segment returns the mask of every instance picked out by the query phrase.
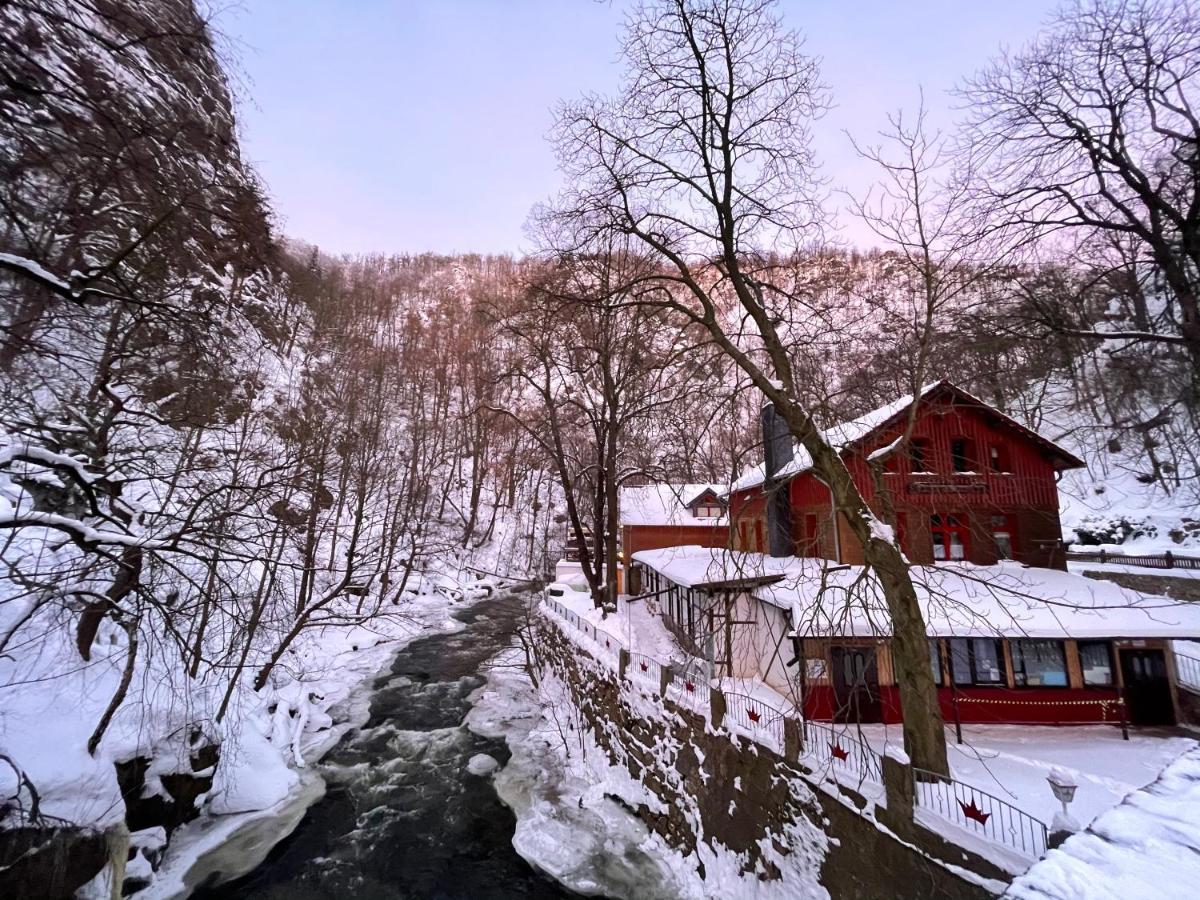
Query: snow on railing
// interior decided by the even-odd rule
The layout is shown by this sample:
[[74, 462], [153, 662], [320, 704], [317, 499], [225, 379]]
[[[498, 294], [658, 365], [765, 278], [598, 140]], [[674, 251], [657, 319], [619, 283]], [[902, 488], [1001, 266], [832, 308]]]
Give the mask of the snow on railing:
[[680, 705], [707, 718], [711, 717], [711, 694], [707, 678], [702, 678], [694, 672], [674, 672], [668, 687], [668, 698]]
[[649, 684], [657, 688], [661, 685], [663, 667], [658, 661], [646, 655], [630, 651], [627, 673], [634, 680]]
[[803, 755], [816, 762], [819, 767], [834, 771], [846, 771], [851, 773], [859, 784], [865, 781], [883, 785], [882, 758], [864, 741], [852, 734], [849, 726], [840, 729], [808, 721], [803, 721]]
[[742, 694], [725, 691], [724, 695], [726, 702], [725, 724], [742, 734], [764, 743], [782, 753], [784, 746], [784, 721], [786, 717], [784, 713], [760, 699]]
[[1112, 552], [1102, 548], [1097, 551], [1076, 550], [1072, 549], [1068, 550], [1065, 555], [1068, 562], [1093, 562], [1103, 564], [1112, 564], [1161, 569], [1200, 569], [1200, 557], [1179, 556], [1168, 550], [1161, 554], [1150, 554], [1128, 555], [1118, 552]]
[[[1028, 858], [1037, 859], [1047, 851], [1048, 830], [1045, 823], [993, 795], [965, 783], [914, 767], [916, 807], [930, 812], [969, 833], [1003, 845]], [[852, 726], [833, 727], [796, 717], [802, 731], [801, 755], [821, 769], [852, 774], [858, 783], [883, 784], [883, 757], [850, 731]], [[785, 748], [785, 724], [788, 714], [757, 697], [722, 691], [725, 702], [725, 727], [783, 754]], [[693, 673], [674, 672], [666, 686], [665, 696], [682, 706], [707, 716], [711, 715], [711, 694], [707, 682]], [[559, 623], [620, 654], [624, 644], [549, 596], [542, 601], [554, 614]], [[651, 657], [631, 651], [626, 672], [631, 679], [660, 691], [664, 666]], [[1196, 680], [1200, 684], [1200, 660], [1175, 654], [1182, 682], [1184, 659], [1196, 663]]]
[[1036, 860], [1046, 852], [1048, 831], [1046, 824], [1003, 800], [975, 787], [944, 776], [914, 767], [915, 787], [915, 806], [931, 812], [972, 834], [984, 837], [1008, 847], [1025, 857]]

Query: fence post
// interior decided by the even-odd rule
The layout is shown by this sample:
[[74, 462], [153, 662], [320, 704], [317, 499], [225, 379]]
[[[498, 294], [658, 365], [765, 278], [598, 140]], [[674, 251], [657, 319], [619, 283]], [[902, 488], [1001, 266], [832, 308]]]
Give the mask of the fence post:
[[1105, 564], [1107, 560], [1106, 559], [1107, 554], [1106, 549], [1102, 547], [1100, 550], [1099, 555], [1100, 559], [1099, 560], [1101, 564]]
[[957, 690], [954, 689], [952, 695], [952, 706], [955, 724], [956, 742], [959, 746], [963, 743], [961, 722]]
[[723, 726], [727, 708], [726, 700], [722, 691], [717, 688], [710, 688], [711, 721], [714, 728], [719, 728]]
[[784, 757], [790, 762], [798, 762], [803, 750], [803, 745], [799, 720], [787, 715], [784, 719]]
[[659, 690], [660, 694], [663, 698], [667, 698], [668, 687], [673, 679], [673, 672], [670, 666], [660, 663], [660, 679]]
[[1166, 568], [1170, 569], [1173, 568], [1174, 560], [1172, 551], [1168, 550], [1164, 552], [1164, 557], [1166, 564]]
[[619, 680], [624, 680], [625, 678], [630, 659], [628, 650], [623, 646], [619, 648], [618, 671]]

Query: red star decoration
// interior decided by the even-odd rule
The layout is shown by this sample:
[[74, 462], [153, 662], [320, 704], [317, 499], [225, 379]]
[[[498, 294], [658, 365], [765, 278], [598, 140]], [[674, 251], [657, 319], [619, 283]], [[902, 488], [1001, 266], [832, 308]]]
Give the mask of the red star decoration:
[[685, 689], [689, 692], [694, 692], [695, 687], [692, 682], [685, 682]]
[[640, 667], [642, 671], [648, 671], [648, 666], [646, 662], [640, 662]]
[[834, 743], [830, 745], [832, 755], [837, 759], [843, 761], [848, 759], [848, 752], [837, 743]]
[[977, 807], [973, 799], [972, 799], [969, 805], [964, 803], [960, 799], [958, 802], [960, 807], [967, 818], [978, 822], [984, 826], [990, 817], [991, 813], [985, 813]]
[[760, 719], [760, 715], [755, 709], [751, 708], [748, 711], [748, 715], [751, 721], [757, 723]]

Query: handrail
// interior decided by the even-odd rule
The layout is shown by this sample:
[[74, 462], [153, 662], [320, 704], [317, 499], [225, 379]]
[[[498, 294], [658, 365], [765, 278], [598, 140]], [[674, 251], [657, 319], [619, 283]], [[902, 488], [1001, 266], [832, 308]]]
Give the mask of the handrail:
[[1048, 828], [1044, 822], [1003, 800], [978, 788], [945, 776], [914, 767], [916, 805], [936, 814], [972, 834], [981, 835], [1006, 846], [1026, 857], [1037, 860], [1046, 852], [1048, 847]]
[[1176, 650], [1174, 654], [1176, 663], [1177, 677], [1180, 684], [1193, 690], [1200, 691], [1200, 659]]
[[[1005, 801], [971, 785], [914, 767], [914, 805], [937, 815], [964, 830], [1003, 845], [1024, 856], [1037, 859], [1048, 850], [1048, 828], [1044, 822]], [[792, 717], [800, 723], [803, 755], [836, 771], [849, 771], [857, 777], [859, 785], [867, 781], [883, 785], [883, 757], [847, 728], [842, 730], [786, 713], [758, 697], [725, 690], [725, 725], [738, 733], [781, 752], [785, 743], [785, 721]], [[693, 673], [673, 672], [666, 691], [675, 702], [705, 715], [711, 714], [708, 684]], [[556, 600], [546, 596], [543, 601], [553, 610], [560, 625], [569, 626], [598, 642], [606, 639], [618, 648], [625, 646], [617, 638], [602, 631]], [[627, 673], [631, 679], [659, 688], [664, 667], [659, 661], [642, 653], [630, 652]], [[1200, 659], [1176, 653], [1179, 671], [1195, 662], [1200, 684]]]
[[868, 781], [883, 785], [882, 757], [865, 742], [850, 733], [849, 728], [840, 731], [835, 728], [803, 719], [803, 751], [805, 755], [834, 770], [848, 770], [856, 774], [859, 784]]
[[777, 749], [782, 750], [784, 743], [784, 721], [786, 714], [782, 711], [756, 697], [734, 692], [723, 691], [726, 702], [726, 719], [732, 721], [738, 730], [758, 739], [767, 738]]

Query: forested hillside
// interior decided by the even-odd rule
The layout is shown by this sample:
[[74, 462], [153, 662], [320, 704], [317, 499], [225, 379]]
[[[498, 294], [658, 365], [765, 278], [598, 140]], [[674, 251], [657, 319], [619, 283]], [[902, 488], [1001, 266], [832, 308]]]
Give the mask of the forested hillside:
[[467, 563], [519, 575], [542, 570], [550, 532], [561, 542], [561, 524], [552, 523], [552, 482], [530, 457], [528, 441], [493, 412], [497, 361], [484, 310], [517, 284], [511, 260], [416, 257], [336, 261], [280, 244], [262, 188], [240, 158], [230, 93], [207, 27], [187, 0], [76, 3], [43, 1], [0, 8], [0, 145], [0, 301], [5, 309], [0, 365], [0, 519], [4, 572], [0, 611], [0, 786], [8, 825], [106, 824], [125, 813], [116, 764], [146, 759], [159, 796], [164, 775], [208, 769], [222, 747], [208, 806], [216, 812], [262, 807], [283, 796], [293, 737], [329, 721], [321, 710], [348, 689], [331, 661], [338, 653], [407, 632], [422, 598], [476, 591]]
[[[895, 400], [922, 384], [946, 377], [1081, 455], [1089, 467], [1062, 482], [1066, 537], [1087, 542], [1191, 547], [1200, 544], [1200, 393], [1196, 388], [1196, 339], [1176, 278], [1132, 242], [1091, 234], [1057, 253], [999, 251], [950, 215], [982, 201], [937, 182], [941, 165], [920, 163], [942, 151], [919, 131], [896, 130], [897, 148], [914, 150], [887, 207], [861, 206], [882, 250], [728, 251], [728, 257], [627, 240], [640, 224], [596, 225], [593, 195], [575, 213], [539, 211], [545, 252], [530, 258], [415, 255], [335, 257], [277, 229], [266, 189], [241, 157], [229, 80], [209, 27], [190, 0], [30, 0], [0, 5], [0, 670], [0, 825], [11, 830], [110, 825], [147, 798], [163, 800], [169, 827], [198, 813], [262, 809], [284, 797], [305, 761], [301, 738], [332, 725], [327, 710], [369, 674], [354, 655], [422, 628], [432, 607], [489, 590], [480, 574], [542, 577], [571, 529], [592, 534], [582, 561], [596, 603], [616, 604], [618, 488], [647, 481], [725, 482], [761, 459], [759, 410], [775, 379], [748, 377], [773, 348], [791, 362], [792, 392], [822, 427]], [[944, 232], [914, 240], [909, 198], [928, 179]], [[1194, 151], [1160, 154], [1169, 186], [1196, 168]], [[980, 102], [1004, 105], [999, 78], [975, 85]], [[560, 156], [581, 151], [568, 134], [584, 115], [558, 135]], [[568, 248], [554, 244], [571, 227], [594, 230]], [[736, 289], [733, 261], [751, 260], [754, 273]], [[704, 318], [688, 311], [689, 290], [704, 300]], [[783, 213], [753, 208], [754, 223]], [[1012, 120], [1012, 141], [1033, 126]]]

